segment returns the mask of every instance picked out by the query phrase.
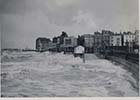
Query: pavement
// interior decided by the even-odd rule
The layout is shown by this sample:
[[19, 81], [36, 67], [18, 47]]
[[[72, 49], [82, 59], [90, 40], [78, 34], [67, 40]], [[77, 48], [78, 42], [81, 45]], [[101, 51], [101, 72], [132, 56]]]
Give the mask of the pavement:
[[85, 54], [85, 59], [88, 60], [95, 60], [100, 59], [94, 54]]

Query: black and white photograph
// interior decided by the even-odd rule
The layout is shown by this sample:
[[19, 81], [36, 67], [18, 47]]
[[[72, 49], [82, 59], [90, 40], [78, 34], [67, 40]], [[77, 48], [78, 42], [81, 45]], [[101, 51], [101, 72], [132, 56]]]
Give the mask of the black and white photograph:
[[1, 40], [0, 44], [1, 50], [0, 49], [1, 57], [0, 55], [1, 65], [1, 98], [26, 97], [76, 97], [139, 97], [139, 47], [139, 0], [0, 0], [0, 36]]

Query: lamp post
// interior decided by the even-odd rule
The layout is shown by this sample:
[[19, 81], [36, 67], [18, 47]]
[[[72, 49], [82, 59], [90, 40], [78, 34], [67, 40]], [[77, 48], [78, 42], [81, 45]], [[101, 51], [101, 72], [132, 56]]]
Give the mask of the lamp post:
[[85, 50], [83, 50], [83, 63], [85, 63]]

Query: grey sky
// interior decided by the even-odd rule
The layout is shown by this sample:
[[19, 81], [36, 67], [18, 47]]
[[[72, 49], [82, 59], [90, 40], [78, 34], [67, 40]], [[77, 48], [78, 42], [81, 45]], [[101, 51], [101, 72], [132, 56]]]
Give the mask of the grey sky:
[[101, 31], [101, 29], [107, 29], [111, 30], [115, 32], [126, 31], [133, 31], [138, 28], [138, 0], [0, 0], [0, 20], [1, 28], [2, 48], [12, 47], [15, 48], [24, 48], [27, 46], [31, 48], [35, 48], [35, 39], [38, 37], [47, 37], [51, 38], [54, 36], [60, 35], [62, 31], [66, 31], [69, 35], [73, 35], [77, 36], [77, 34], [81, 34], [92, 33], [97, 30]]

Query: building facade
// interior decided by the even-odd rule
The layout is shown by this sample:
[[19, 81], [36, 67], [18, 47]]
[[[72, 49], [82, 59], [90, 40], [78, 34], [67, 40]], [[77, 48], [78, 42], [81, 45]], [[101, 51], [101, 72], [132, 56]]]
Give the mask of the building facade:
[[49, 51], [52, 51], [57, 52], [57, 44], [52, 42], [50, 42], [49, 45]]
[[134, 34], [135, 34], [135, 43], [138, 47], [139, 45], [139, 30], [136, 30]]
[[49, 48], [49, 44], [51, 41], [52, 40], [42, 37], [38, 38], [37, 37], [36, 44], [36, 50], [39, 51], [47, 51]]
[[97, 51], [95, 52], [99, 51], [100, 47], [101, 49], [102, 39], [102, 34], [99, 32], [95, 32], [94, 35], [94, 51]]
[[111, 45], [110, 44], [110, 36], [114, 34], [113, 32], [105, 30], [102, 30], [102, 40], [101, 38], [102, 44], [101, 42], [102, 47], [107, 46]]
[[93, 53], [94, 51], [94, 35], [90, 34], [86, 34], [82, 36], [84, 40], [84, 42], [85, 52], [89, 53]]
[[134, 36], [136, 35], [130, 32], [126, 32], [128, 33], [124, 32], [123, 35], [123, 45], [125, 46], [129, 45], [129, 47], [132, 43], [133, 42], [134, 42], [136, 37]]
[[123, 45], [127, 47], [128, 47], [128, 52], [130, 53], [134, 51], [134, 47], [136, 36], [136, 35], [130, 32], [126, 32], [128, 33], [124, 32], [123, 35]]
[[64, 40], [64, 44], [61, 45], [61, 48], [63, 48], [63, 51], [66, 52], [74, 52], [74, 47], [78, 46], [77, 45], [77, 38], [76, 38], [72, 36], [68, 36], [70, 37], [65, 37]]
[[55, 36], [52, 40], [52, 44], [51, 44], [53, 48], [53, 51], [55, 51], [59, 52], [60, 50], [60, 36], [56, 37]]
[[114, 34], [110, 36], [110, 46], [122, 46], [123, 44], [122, 45], [123, 41], [123, 35], [121, 34]]

